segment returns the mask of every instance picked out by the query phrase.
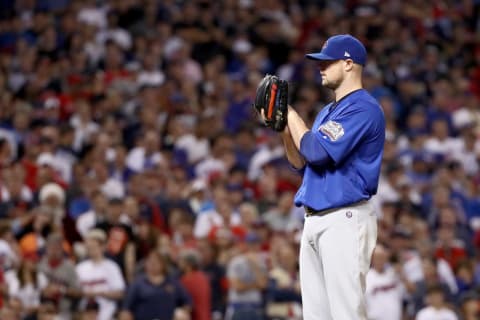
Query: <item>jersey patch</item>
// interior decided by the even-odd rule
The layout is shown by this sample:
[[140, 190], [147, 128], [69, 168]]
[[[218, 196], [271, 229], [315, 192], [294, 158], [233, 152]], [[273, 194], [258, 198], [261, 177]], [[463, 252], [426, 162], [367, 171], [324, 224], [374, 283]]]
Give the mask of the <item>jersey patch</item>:
[[319, 127], [319, 131], [329, 137], [331, 141], [336, 141], [344, 135], [344, 130], [341, 124], [337, 122], [330, 120], [329, 121]]

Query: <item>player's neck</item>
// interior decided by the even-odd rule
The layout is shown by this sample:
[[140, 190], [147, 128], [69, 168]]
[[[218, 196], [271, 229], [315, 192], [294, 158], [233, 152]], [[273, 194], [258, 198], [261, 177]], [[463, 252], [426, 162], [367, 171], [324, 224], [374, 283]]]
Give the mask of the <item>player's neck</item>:
[[340, 86], [335, 89], [335, 101], [338, 101], [350, 93], [359, 89], [363, 88], [362, 82], [361, 79], [353, 78], [348, 78], [339, 85]]

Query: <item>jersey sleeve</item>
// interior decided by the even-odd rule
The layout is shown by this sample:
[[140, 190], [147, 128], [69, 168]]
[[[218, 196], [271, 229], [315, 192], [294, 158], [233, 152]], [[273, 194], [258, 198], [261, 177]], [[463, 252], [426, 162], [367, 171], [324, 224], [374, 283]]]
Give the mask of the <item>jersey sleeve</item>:
[[375, 120], [377, 115], [365, 109], [357, 107], [353, 107], [351, 109], [333, 118], [322, 124], [313, 132], [317, 140], [335, 163], [340, 163], [355, 149], [362, 140], [369, 139], [375, 129]]

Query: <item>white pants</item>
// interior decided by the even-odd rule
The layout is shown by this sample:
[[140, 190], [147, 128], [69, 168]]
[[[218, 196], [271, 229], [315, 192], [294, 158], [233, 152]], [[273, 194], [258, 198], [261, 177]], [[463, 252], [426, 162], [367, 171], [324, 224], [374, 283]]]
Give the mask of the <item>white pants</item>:
[[371, 256], [376, 243], [377, 233], [377, 223], [374, 208], [368, 201], [339, 209], [324, 216], [315, 216], [306, 217], [301, 241], [300, 254], [300, 277], [304, 320], [367, 320], [364, 294], [365, 290], [365, 278], [370, 266]]

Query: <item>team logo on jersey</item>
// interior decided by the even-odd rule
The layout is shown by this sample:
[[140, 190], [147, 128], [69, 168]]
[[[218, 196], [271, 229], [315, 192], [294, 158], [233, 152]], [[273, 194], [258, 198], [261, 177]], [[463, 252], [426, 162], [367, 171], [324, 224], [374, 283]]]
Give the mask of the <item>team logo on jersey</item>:
[[330, 120], [329, 121], [319, 127], [319, 131], [328, 136], [331, 141], [336, 141], [344, 135], [344, 130], [341, 124], [337, 122]]
[[347, 211], [346, 213], [346, 217], [349, 218], [351, 218], [353, 214], [352, 213], [351, 211]]

